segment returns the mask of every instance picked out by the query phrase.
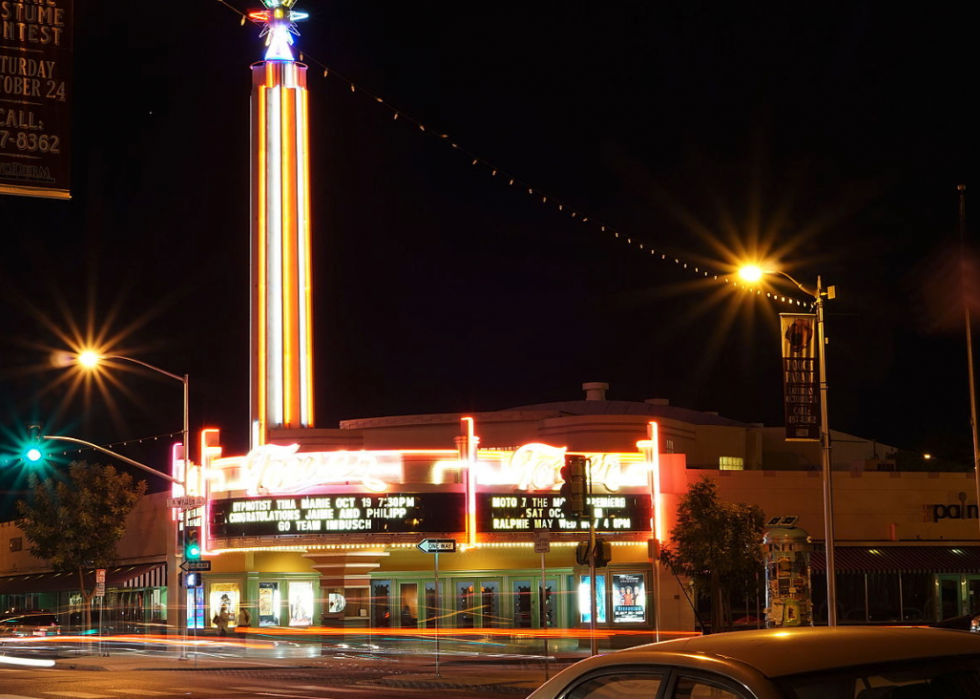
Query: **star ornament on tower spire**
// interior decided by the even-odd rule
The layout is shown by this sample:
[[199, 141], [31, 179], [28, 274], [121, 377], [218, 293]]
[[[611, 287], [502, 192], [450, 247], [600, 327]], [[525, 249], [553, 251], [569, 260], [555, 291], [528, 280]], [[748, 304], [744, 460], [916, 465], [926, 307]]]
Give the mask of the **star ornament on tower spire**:
[[297, 0], [263, 0], [266, 9], [249, 13], [248, 18], [255, 23], [264, 25], [260, 37], [266, 37], [265, 44], [267, 48], [264, 60], [274, 60], [291, 61], [295, 60], [291, 48], [294, 41], [293, 36], [299, 36], [295, 23], [308, 18], [308, 13], [299, 12], [292, 9]]

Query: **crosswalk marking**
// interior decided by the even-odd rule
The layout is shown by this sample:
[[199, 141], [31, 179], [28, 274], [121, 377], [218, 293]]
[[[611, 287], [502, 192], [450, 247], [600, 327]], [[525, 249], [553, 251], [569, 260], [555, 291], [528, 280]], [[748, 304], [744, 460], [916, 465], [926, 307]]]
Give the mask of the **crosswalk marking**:
[[220, 694], [227, 695], [228, 691], [226, 690], [204, 689], [193, 687], [176, 687], [173, 692], [183, 693], [206, 694]]
[[76, 699], [108, 699], [111, 695], [101, 694], [94, 694], [82, 692], [52, 691], [47, 691], [43, 694], [57, 695], [56, 696], [72, 697]]
[[20, 695], [0, 694], [0, 699], [36, 699], [34, 698]]
[[151, 696], [168, 696], [174, 694], [171, 692], [167, 692], [154, 690], [138, 689], [111, 689], [110, 691], [121, 693], [126, 695]]

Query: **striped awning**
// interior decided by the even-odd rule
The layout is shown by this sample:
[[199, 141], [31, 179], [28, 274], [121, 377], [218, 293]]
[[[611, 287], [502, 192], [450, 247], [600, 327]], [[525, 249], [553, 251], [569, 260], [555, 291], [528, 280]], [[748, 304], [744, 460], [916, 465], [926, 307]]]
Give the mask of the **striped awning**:
[[[980, 574], [980, 547], [974, 546], [889, 546], [867, 547], [839, 546], [834, 548], [835, 568], [838, 573], [931, 573]], [[810, 555], [811, 571], [823, 573], [826, 569], [825, 552], [819, 551]]]
[[[70, 591], [79, 590], [78, 573], [45, 572], [32, 574], [0, 577], [0, 594], [16, 594]], [[133, 588], [162, 587], [166, 586], [166, 563], [156, 562], [111, 567], [106, 569], [106, 585], [107, 589], [118, 588]], [[94, 572], [88, 571], [86, 575], [86, 582], [91, 585], [94, 578]]]

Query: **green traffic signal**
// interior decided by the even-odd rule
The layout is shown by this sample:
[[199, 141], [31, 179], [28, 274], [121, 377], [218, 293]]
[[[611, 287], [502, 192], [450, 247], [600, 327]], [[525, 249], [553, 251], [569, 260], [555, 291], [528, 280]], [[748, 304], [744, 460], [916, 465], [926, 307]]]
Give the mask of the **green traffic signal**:
[[184, 554], [186, 560], [195, 561], [200, 560], [202, 551], [199, 541], [200, 537], [200, 528], [196, 527], [188, 527], [185, 531], [185, 541]]
[[41, 426], [37, 424], [28, 425], [28, 436], [25, 440], [21, 452], [21, 456], [23, 461], [29, 464], [34, 465], [41, 463], [45, 458], [45, 453], [42, 447], [41, 438]]

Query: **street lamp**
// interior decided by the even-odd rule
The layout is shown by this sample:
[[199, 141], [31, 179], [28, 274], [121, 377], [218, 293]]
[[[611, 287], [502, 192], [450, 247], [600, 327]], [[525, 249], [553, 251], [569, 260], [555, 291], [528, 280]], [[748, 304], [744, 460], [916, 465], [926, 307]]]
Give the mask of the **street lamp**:
[[[140, 360], [124, 356], [114, 355], [105, 355], [89, 350], [76, 355], [76, 361], [84, 367], [92, 369], [105, 361], [119, 360], [133, 363], [173, 379], [181, 382], [183, 386], [183, 425], [182, 434], [184, 467], [182, 476], [179, 480], [186, 494], [186, 486], [189, 469], [189, 377], [186, 373], [182, 376], [172, 373]], [[169, 576], [168, 587], [170, 582], [179, 582], [173, 587], [176, 594], [176, 606], [178, 629], [184, 628], [186, 637], [186, 615], [184, 611], [184, 605], [180, 590], [179, 580], [180, 574], [173, 570], [174, 577]], [[183, 538], [186, 534], [186, 521], [181, 533], [181, 548], [183, 548]], [[186, 660], [186, 642], [182, 648], [181, 660]], [[181, 519], [185, 515], [181, 510]], [[176, 544], [176, 535], [173, 543]]]
[[757, 266], [746, 266], [739, 270], [739, 274], [744, 281], [752, 283], [758, 282], [765, 275], [779, 274], [794, 284], [802, 291], [813, 298], [817, 317], [817, 331], [820, 403], [821, 418], [820, 425], [824, 523], [826, 558], [828, 626], [837, 626], [837, 603], [835, 569], [835, 546], [831, 457], [831, 440], [828, 419], [827, 395], [828, 389], [826, 366], [825, 313], [824, 304], [826, 299], [834, 299], [834, 286], [825, 290], [822, 286], [821, 278], [818, 274], [815, 290], [809, 289], [787, 273], [780, 270], [763, 270]]

